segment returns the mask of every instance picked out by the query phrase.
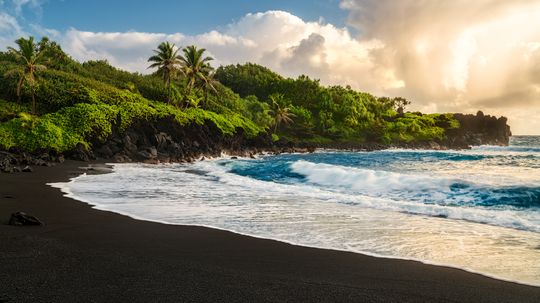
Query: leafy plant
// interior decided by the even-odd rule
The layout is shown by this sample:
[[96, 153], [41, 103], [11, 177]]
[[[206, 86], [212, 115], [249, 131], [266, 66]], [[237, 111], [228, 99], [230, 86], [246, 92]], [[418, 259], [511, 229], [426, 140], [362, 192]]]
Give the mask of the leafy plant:
[[217, 93], [214, 83], [213, 74], [213, 69], [209, 63], [214, 59], [208, 56], [203, 56], [206, 49], [202, 48], [198, 49], [196, 46], [192, 45], [182, 49], [184, 55], [179, 57], [182, 62], [182, 70], [187, 80], [188, 95], [190, 94], [194, 88], [202, 90], [205, 95], [205, 103], [208, 99], [208, 93], [210, 90]]
[[178, 55], [178, 50], [175, 45], [168, 42], [162, 42], [154, 52], [155, 54], [148, 59], [148, 62], [153, 62], [148, 68], [157, 68], [158, 75], [162, 76], [164, 82], [167, 87], [168, 91], [167, 98], [167, 102], [171, 103], [171, 81], [176, 75], [180, 70], [180, 65], [182, 60], [182, 56]]
[[30, 87], [32, 101], [32, 112], [36, 114], [36, 102], [35, 98], [36, 76], [39, 71], [46, 69], [45, 65], [43, 65], [44, 61], [44, 57], [43, 57], [45, 49], [39, 47], [34, 41], [34, 37], [29, 37], [28, 39], [20, 38], [15, 41], [18, 46], [18, 50], [12, 47], [8, 47], [9, 52], [15, 57], [15, 62], [17, 66], [5, 72], [5, 76], [15, 76], [18, 78], [17, 87], [17, 96], [20, 101], [22, 86], [26, 84]]
[[289, 124], [293, 122], [294, 114], [290, 112], [290, 108], [287, 106], [287, 102], [282, 94], [274, 94], [269, 97], [272, 104], [272, 108], [270, 112], [274, 120], [274, 128], [273, 133], [277, 133], [276, 132], [278, 128], [281, 124]]

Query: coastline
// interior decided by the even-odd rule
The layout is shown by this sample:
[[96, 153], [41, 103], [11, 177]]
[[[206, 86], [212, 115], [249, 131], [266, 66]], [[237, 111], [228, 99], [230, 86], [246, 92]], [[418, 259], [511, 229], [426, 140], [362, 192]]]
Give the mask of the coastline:
[[[37, 167], [33, 174], [0, 174], [0, 215], [4, 224], [0, 226], [0, 265], [3, 269], [0, 274], [0, 302], [16, 302], [37, 301], [56, 302], [74, 296], [79, 301], [124, 301], [145, 302], [158, 300], [163, 302], [194, 301], [296, 301], [445, 302], [539, 302], [540, 288], [502, 281], [457, 269], [404, 260], [373, 257], [355, 253], [296, 246], [282, 242], [245, 236], [226, 231], [203, 227], [171, 225], [136, 220], [119, 214], [98, 210], [87, 204], [65, 197], [59, 189], [50, 187], [45, 183], [64, 182], [82, 172], [79, 167], [89, 165], [85, 162], [67, 161], [54, 167]], [[5, 225], [11, 212], [24, 211], [36, 216], [45, 222], [45, 227], [14, 227]]]

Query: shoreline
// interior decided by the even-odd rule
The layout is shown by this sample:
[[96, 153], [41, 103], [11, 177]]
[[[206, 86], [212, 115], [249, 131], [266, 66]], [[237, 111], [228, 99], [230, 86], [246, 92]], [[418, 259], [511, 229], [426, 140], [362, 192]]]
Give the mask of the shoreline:
[[[353, 253], [377, 258], [401, 260], [418, 262], [423, 264], [454, 269], [462, 270], [469, 273], [476, 274], [489, 278], [501, 281], [540, 288], [540, 283], [536, 284], [527, 282], [503, 278], [492, 274], [480, 272], [470, 268], [449, 264], [433, 262], [427, 260], [397, 256], [398, 255], [389, 256], [366, 252], [334, 248], [333, 247], [311, 246], [298, 243], [277, 238], [269, 238], [247, 233], [244, 233], [233, 230], [210, 225], [194, 224], [185, 224], [175, 223], [159, 220], [148, 219], [125, 212], [108, 210], [102, 206], [76, 196], [67, 187], [59, 185], [71, 182], [81, 175], [70, 178], [67, 182], [47, 183], [46, 185], [59, 189], [64, 196], [78, 202], [86, 204], [97, 210], [102, 211], [111, 212], [125, 216], [135, 220], [182, 227], [189, 226], [213, 229], [231, 233], [252, 238], [274, 241], [291, 245], [308, 248], [334, 251], [338, 252]], [[113, 173], [115, 165], [130, 164], [145, 164], [136, 162], [126, 163], [103, 162], [95, 166], [89, 166], [95, 168], [88, 170], [95, 174], [100, 174]], [[234, 156], [226, 154], [218, 157], [195, 161], [216, 161], [222, 159], [229, 159]], [[162, 163], [160, 164], [146, 164], [149, 165], [189, 164], [193, 163]], [[318, 149], [314, 153], [331, 151], [333, 150]], [[239, 159], [253, 159], [249, 157], [238, 157]], [[262, 154], [258, 156], [273, 156], [270, 154]], [[487, 224], [485, 223], [480, 223], [474, 222], [478, 224]], [[340, 153], [340, 150], [335, 151]]]
[[[496, 279], [459, 269], [394, 258], [374, 257], [358, 253], [293, 245], [280, 241], [259, 238], [213, 228], [157, 223], [135, 219], [112, 212], [99, 210], [84, 202], [64, 197], [62, 191], [45, 184], [66, 181], [83, 173], [79, 167], [89, 165], [85, 162], [68, 161], [52, 168], [38, 167], [33, 174], [0, 174], [0, 190], [0, 214], [3, 221], [8, 221], [10, 212], [25, 211], [43, 220], [45, 227], [14, 227], [0, 224], [0, 266], [7, 269], [0, 274], [0, 285], [6, 285], [7, 289], [0, 288], [0, 302], [23, 302], [33, 300], [58, 302], [70, 292], [84, 294], [88, 302], [131, 298], [135, 301], [151, 301], [157, 299], [151, 294], [166, 293], [159, 301], [173, 302], [183, 298], [189, 301], [230, 301], [326, 301], [347, 300], [417, 302], [439, 301], [480, 302], [537, 302], [540, 298], [540, 288]], [[121, 282], [122, 278], [141, 286], [139, 290]], [[59, 289], [44, 287], [51, 283], [57, 285]], [[201, 285], [210, 285], [204, 294]], [[27, 260], [28, 255], [34, 258], [35, 264]], [[89, 279], [88, 274], [102, 279]], [[136, 270], [137, 266], [143, 266], [144, 270]], [[42, 201], [35, 202], [36, 197], [41, 197]], [[179, 269], [170, 273], [169, 268]]]

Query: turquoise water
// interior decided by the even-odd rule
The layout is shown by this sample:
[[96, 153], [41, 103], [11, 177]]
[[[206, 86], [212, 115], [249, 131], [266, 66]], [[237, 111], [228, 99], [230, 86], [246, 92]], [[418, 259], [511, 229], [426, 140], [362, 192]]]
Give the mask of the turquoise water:
[[411, 259], [429, 263], [448, 265], [500, 278], [540, 286], [540, 137], [513, 137], [509, 147], [482, 146], [463, 151], [393, 150], [370, 152], [341, 152], [323, 151], [312, 154], [290, 154], [233, 160], [225, 158], [191, 164], [152, 165], [132, 164], [116, 165], [114, 173], [103, 175], [85, 175], [63, 184], [55, 184], [71, 196], [94, 205], [100, 209], [126, 214], [135, 218], [174, 224], [203, 225], [258, 237], [274, 239], [301, 245], [359, 252], [378, 256]]
[[[284, 184], [308, 184], [330, 192], [390, 199], [394, 201], [414, 202], [417, 206], [409, 209], [405, 205], [401, 210], [406, 212], [444, 217], [452, 216], [451, 212], [444, 211], [450, 208], [440, 208], [441, 212], [422, 211], [422, 205], [448, 206], [454, 209], [475, 209], [494, 212], [511, 211], [518, 217], [515, 221], [480, 218], [468, 218], [464, 216], [459, 218], [538, 232], [540, 232], [540, 137], [513, 137], [509, 147], [498, 147], [490, 146], [476, 147], [469, 151], [440, 151], [390, 150], [367, 153], [349, 152], [325, 152], [313, 154], [289, 154], [263, 158], [258, 160], [224, 161], [219, 162], [231, 173], [263, 181]], [[354, 200], [342, 202], [355, 204]]]

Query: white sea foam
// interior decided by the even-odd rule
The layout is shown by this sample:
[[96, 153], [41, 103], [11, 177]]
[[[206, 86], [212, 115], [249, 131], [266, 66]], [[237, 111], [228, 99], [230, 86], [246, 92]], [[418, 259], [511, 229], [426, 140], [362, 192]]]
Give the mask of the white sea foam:
[[[421, 203], [406, 198], [406, 192], [424, 191], [433, 192], [444, 191], [458, 176], [440, 176], [436, 178], [428, 172], [423, 175], [417, 171], [403, 172], [384, 171], [314, 163], [303, 160], [289, 162], [291, 170], [304, 176], [310, 182], [282, 183], [259, 180], [229, 172], [234, 168], [255, 165], [261, 160], [230, 161], [222, 159], [188, 164], [151, 165], [135, 164], [116, 165], [112, 174], [79, 176], [69, 183], [56, 184], [72, 197], [94, 205], [100, 209], [121, 213], [135, 218], [167, 223], [208, 226], [253, 236], [278, 240], [301, 245], [366, 253], [374, 255], [412, 259], [458, 267], [502, 278], [536, 285], [540, 284], [540, 224], [538, 211], [527, 212], [509, 208], [495, 210], [478, 207], [463, 207]], [[398, 193], [393, 196], [385, 195], [390, 192]], [[494, 184], [495, 179], [486, 183]]]
[[443, 188], [447, 188], [456, 181], [438, 178], [434, 180], [430, 175], [424, 175], [408, 174], [377, 170], [357, 168], [318, 163], [313, 163], [301, 160], [293, 163], [291, 167], [294, 172], [304, 175], [309, 182], [321, 185], [327, 185], [339, 187], [346, 187], [351, 190], [359, 192], [373, 192], [378, 193], [399, 190], [435, 190]]

